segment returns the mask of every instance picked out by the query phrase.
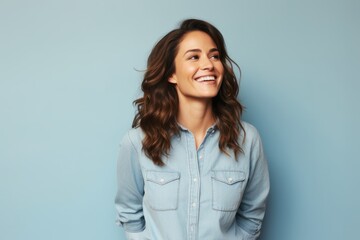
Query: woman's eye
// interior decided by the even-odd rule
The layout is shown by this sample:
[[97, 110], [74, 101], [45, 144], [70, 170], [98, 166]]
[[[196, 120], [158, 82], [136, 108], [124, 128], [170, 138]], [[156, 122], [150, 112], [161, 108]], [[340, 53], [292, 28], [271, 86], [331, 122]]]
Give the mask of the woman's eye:
[[217, 54], [210, 57], [213, 59], [219, 60], [220, 58], [221, 57]]
[[190, 56], [189, 59], [190, 60], [196, 60], [200, 58], [196, 55], [192, 55], [194, 56]]

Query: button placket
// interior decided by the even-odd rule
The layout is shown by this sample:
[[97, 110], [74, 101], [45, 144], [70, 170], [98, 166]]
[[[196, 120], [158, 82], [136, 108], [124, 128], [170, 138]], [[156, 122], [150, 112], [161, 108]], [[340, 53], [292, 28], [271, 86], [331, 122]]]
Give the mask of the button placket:
[[[203, 145], [202, 144], [198, 150], [198, 164], [200, 172], [202, 171], [204, 163], [204, 145]], [[207, 139], [203, 140], [206, 141], [206, 140]], [[203, 143], [204, 144], [204, 141]]]
[[187, 146], [188, 152], [189, 176], [192, 181], [189, 181], [190, 186], [189, 193], [190, 193], [189, 200], [189, 206], [188, 227], [189, 232], [188, 240], [195, 240], [196, 238], [198, 222], [199, 204], [200, 181], [199, 174], [199, 170], [197, 158], [197, 154], [194, 136], [190, 133], [186, 136], [188, 136]]

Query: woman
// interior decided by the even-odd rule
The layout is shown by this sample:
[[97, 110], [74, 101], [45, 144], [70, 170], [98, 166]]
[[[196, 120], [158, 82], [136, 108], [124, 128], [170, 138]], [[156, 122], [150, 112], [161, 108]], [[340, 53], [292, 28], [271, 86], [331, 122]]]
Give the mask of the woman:
[[267, 166], [258, 132], [253, 126], [240, 120], [243, 107], [237, 100], [238, 84], [232, 67], [234, 63], [227, 54], [223, 37], [215, 27], [203, 20], [189, 19], [182, 22], [181, 26], [165, 35], [154, 47], [148, 59], [147, 68], [142, 84], [143, 96], [135, 101], [138, 111], [133, 122], [133, 127], [122, 140], [117, 171], [118, 190], [115, 202], [118, 215], [118, 223], [123, 226], [128, 239], [177, 240], [193, 239], [208, 240], [256, 239], [259, 235], [269, 189], [269, 179]]

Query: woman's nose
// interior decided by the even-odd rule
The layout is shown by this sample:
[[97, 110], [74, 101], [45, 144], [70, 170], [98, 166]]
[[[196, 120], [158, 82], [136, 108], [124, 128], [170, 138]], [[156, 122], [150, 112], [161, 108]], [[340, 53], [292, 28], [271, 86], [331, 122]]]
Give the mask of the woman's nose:
[[203, 57], [201, 61], [201, 69], [204, 70], [213, 70], [214, 66], [212, 61], [207, 57]]

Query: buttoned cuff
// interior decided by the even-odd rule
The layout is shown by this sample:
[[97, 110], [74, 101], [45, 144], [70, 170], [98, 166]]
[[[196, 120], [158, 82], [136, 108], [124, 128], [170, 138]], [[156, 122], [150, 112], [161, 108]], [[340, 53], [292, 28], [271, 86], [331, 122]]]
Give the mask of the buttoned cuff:
[[245, 240], [256, 240], [260, 235], [261, 226], [261, 222], [258, 224], [246, 221], [237, 221], [237, 224]]
[[145, 223], [144, 219], [139, 219], [141, 220], [125, 222], [121, 222], [120, 220], [117, 220], [116, 223], [118, 226], [122, 226], [125, 232], [135, 233], [140, 232], [142, 232], [145, 228]]

